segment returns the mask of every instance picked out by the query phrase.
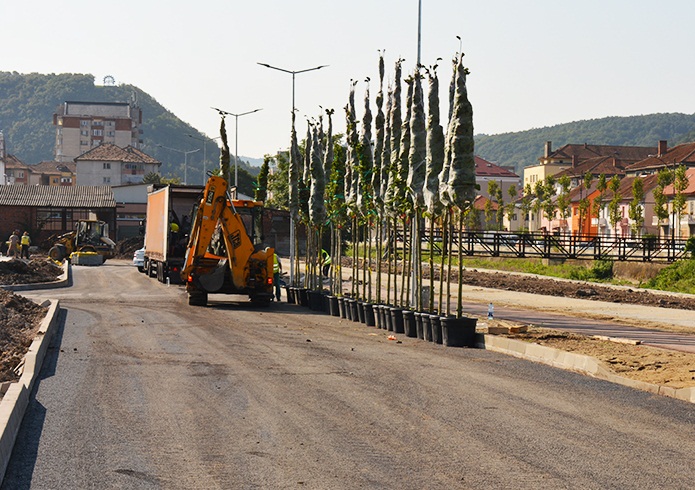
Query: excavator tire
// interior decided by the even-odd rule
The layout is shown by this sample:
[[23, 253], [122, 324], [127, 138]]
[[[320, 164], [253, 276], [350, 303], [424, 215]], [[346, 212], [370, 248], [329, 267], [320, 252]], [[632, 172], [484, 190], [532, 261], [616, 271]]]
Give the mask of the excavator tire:
[[64, 248], [58, 246], [54, 246], [49, 249], [48, 254], [51, 259], [55, 261], [60, 262], [65, 258], [64, 252]]
[[261, 294], [257, 295], [252, 295], [250, 296], [250, 300], [253, 305], [262, 306], [269, 306], [273, 298], [273, 296], [269, 294]]
[[207, 306], [208, 295], [207, 292], [199, 291], [190, 291], [189, 294], [188, 302], [190, 306]]

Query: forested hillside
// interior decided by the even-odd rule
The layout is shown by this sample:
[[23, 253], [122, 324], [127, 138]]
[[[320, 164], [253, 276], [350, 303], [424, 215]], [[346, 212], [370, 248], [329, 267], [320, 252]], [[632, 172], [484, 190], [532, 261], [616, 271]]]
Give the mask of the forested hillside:
[[539, 159], [543, 154], [545, 141], [551, 141], [554, 150], [566, 144], [579, 144], [583, 143], [628, 146], [657, 146], [658, 140], [667, 140], [670, 147], [680, 143], [695, 141], [695, 115], [671, 113], [624, 117], [611, 117], [573, 122], [549, 127], [496, 135], [479, 135], [475, 136], [476, 154], [489, 161], [502, 165], [514, 166], [517, 174], [521, 175], [525, 166], [537, 164]]
[[[161, 171], [163, 176], [184, 178], [184, 155], [156, 146], [160, 145], [183, 151], [201, 149], [188, 155], [188, 183], [199, 184], [203, 182], [203, 157], [202, 142], [186, 136], [191, 133], [195, 138], [204, 138], [196, 129], [182, 121], [158, 103], [153, 97], [133, 85], [96, 86], [92, 75], [76, 74], [19, 74], [15, 72], [0, 72], [0, 129], [4, 134], [8, 152], [29, 165], [53, 159], [55, 128], [52, 123], [53, 115], [61, 104], [66, 101], [121, 102], [136, 101], [143, 111], [143, 150], [163, 163]], [[216, 143], [210, 141], [207, 145], [207, 170], [218, 165], [219, 153]], [[240, 162], [240, 187], [251, 193], [253, 179], [242, 168], [250, 169], [244, 162]], [[253, 166], [252, 172], [257, 175], [257, 168]], [[211, 112], [211, 117], [217, 117]]]

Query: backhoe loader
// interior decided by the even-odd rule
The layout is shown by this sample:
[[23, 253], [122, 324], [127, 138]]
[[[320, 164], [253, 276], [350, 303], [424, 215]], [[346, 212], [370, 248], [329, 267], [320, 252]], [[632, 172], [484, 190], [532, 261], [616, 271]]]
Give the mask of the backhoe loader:
[[248, 295], [253, 303], [269, 304], [273, 297], [273, 265], [274, 249], [262, 245], [262, 202], [232, 199], [228, 193], [228, 183], [224, 178], [214, 175], [209, 178], [199, 202], [191, 214], [193, 220], [181, 277], [186, 286], [189, 305], [206, 307], [209, 293], [216, 293]]

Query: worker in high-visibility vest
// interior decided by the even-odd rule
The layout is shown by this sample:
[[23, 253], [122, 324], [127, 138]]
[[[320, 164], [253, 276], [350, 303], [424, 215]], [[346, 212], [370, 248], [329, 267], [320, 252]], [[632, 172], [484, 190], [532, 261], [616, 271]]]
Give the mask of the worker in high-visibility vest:
[[31, 241], [30, 237], [27, 231], [25, 231], [20, 239], [21, 247], [20, 257], [28, 259], [30, 258], [29, 249], [31, 242]]
[[273, 261], [273, 282], [275, 286], [275, 292], [276, 300], [279, 301], [281, 300], [280, 275], [282, 272], [282, 266], [277, 254], [274, 254]]
[[321, 251], [321, 264], [322, 274], [327, 277], [329, 274], [331, 263], [331, 258], [329, 254], [323, 249]]

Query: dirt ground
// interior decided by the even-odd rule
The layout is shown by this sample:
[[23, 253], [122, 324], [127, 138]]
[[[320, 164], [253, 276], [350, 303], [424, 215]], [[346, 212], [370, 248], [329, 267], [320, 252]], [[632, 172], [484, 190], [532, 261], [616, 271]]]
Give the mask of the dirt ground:
[[0, 381], [14, 381], [20, 378], [16, 370], [22, 360], [35, 336], [48, 308], [40, 306], [28, 299], [0, 288]]
[[667, 350], [641, 345], [628, 344], [571, 333], [535, 327], [531, 327], [527, 332], [504, 335], [511, 338], [532, 342], [558, 349], [588, 355], [603, 361], [607, 367], [620, 376], [649, 383], [667, 386], [674, 388], [695, 387], [695, 355], [681, 352]]
[[[513, 335], [513, 337], [560, 349], [589, 355], [600, 359], [620, 375], [642, 381], [674, 387], [695, 386], [695, 355], [636, 345], [623, 344], [564, 332], [559, 332], [533, 327], [526, 333]], [[618, 303], [630, 303], [669, 308], [695, 310], [695, 298], [657, 295], [649, 292], [630, 289], [616, 289], [589, 283], [575, 283], [550, 279], [521, 276], [499, 272], [491, 273], [468, 269], [463, 274], [463, 283], [476, 286], [511, 290], [537, 294], [588, 299]], [[0, 381], [16, 379], [15, 369], [29, 346], [46, 310], [27, 299], [13, 293], [0, 289]], [[15, 284], [53, 281], [63, 271], [45, 258], [37, 258], [28, 262], [13, 260], [0, 263], [0, 284]], [[130, 249], [141, 245], [137, 243], [128, 243], [121, 252], [126, 259], [133, 255]]]

